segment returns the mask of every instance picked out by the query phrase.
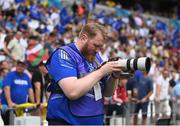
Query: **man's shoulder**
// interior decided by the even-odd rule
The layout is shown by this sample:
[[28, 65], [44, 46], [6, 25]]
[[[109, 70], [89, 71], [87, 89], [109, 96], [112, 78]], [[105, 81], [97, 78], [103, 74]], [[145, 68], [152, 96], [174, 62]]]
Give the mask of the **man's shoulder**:
[[148, 77], [146, 77], [145, 80], [147, 83], [153, 83], [153, 82], [152, 78]]
[[9, 71], [7, 74], [7, 76], [12, 76], [16, 74], [16, 71], [14, 69], [13, 71]]
[[29, 75], [25, 72], [24, 71], [22, 76], [27, 79], [30, 79]]
[[57, 59], [66, 60], [72, 60], [70, 59], [75, 60], [76, 58], [80, 59], [81, 55], [80, 57], [79, 54], [77, 50], [74, 46], [75, 45], [72, 44], [68, 45], [62, 46], [58, 48], [54, 55], [56, 55], [54, 56], [59, 58]]
[[66, 46], [62, 46], [57, 48], [54, 52], [53, 54], [55, 55], [58, 54], [62, 54], [60, 53], [64, 54], [67, 54], [68, 53], [68, 49], [66, 48], [68, 48], [67, 44]]

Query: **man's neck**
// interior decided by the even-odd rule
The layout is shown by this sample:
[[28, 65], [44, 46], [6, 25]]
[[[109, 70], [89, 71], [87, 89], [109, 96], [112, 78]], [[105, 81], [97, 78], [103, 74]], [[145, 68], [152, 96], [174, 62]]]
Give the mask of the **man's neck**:
[[75, 41], [75, 45], [77, 49], [81, 52], [83, 44], [82, 46], [81, 42], [82, 43], [79, 39], [76, 43]]

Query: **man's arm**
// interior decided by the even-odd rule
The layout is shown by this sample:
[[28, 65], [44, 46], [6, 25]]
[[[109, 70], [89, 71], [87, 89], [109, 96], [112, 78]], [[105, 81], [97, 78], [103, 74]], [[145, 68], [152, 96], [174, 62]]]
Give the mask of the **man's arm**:
[[95, 71], [91, 73], [86, 76], [79, 79], [76, 78], [78, 77], [71, 77], [65, 78], [59, 81], [59, 84], [66, 96], [71, 100], [75, 100], [79, 98], [89, 91], [89, 90], [93, 88], [93, 87], [103, 76], [103, 74], [99, 71], [101, 70], [96, 70], [98, 71]]
[[153, 90], [149, 91], [149, 93], [141, 100], [141, 104], [142, 103], [146, 102], [153, 93]]
[[29, 88], [28, 92], [29, 96], [29, 99], [32, 103], [36, 103], [34, 101], [34, 93], [32, 89], [33, 88]]
[[[61, 80], [58, 82], [61, 88], [65, 94], [70, 100], [74, 100], [79, 98], [92, 89], [94, 85], [106, 75], [110, 74], [115, 71], [119, 72], [121, 69], [119, 65], [115, 62], [111, 61], [113, 62], [108, 62], [105, 64], [100, 68], [90, 73], [86, 76], [79, 79], [76, 78], [78, 77], [71, 77], [65, 78]], [[115, 83], [115, 79], [110, 80], [108, 81], [112, 84], [114, 81]], [[116, 86], [110, 86], [108, 87], [113, 89], [111, 90], [114, 90]], [[111, 94], [111, 91], [110, 93], [107, 94]]]
[[35, 89], [35, 100], [38, 105], [40, 102], [41, 88], [41, 83], [40, 82], [36, 82], [34, 83]]
[[15, 106], [16, 104], [12, 101], [11, 96], [10, 90], [11, 90], [10, 86], [6, 86], [4, 87], [5, 97], [6, 99], [9, 107], [11, 108]]

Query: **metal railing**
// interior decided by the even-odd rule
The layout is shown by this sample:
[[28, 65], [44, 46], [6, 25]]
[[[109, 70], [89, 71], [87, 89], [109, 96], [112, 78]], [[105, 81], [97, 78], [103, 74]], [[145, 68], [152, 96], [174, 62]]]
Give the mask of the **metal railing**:
[[39, 105], [30, 103], [27, 103], [23, 104], [17, 105], [13, 108], [6, 108], [8, 109], [4, 110], [4, 114], [6, 112], [9, 112], [9, 125], [24, 125], [22, 126], [31, 125], [45, 125], [47, 123], [46, 119], [47, 103], [46, 103]]
[[[150, 100], [148, 104], [148, 108], [147, 113], [142, 113], [141, 111], [138, 113], [134, 113], [136, 103], [131, 102], [127, 102], [126, 104], [126, 108], [125, 113], [124, 115], [119, 115], [115, 112], [117, 111], [115, 109], [113, 113], [112, 111], [112, 115], [108, 115], [107, 111], [105, 111], [105, 121], [105, 125], [133, 125], [133, 119], [135, 115], [138, 116], [138, 125], [141, 125], [140, 120], [141, 122], [143, 118], [142, 117], [143, 114], [147, 114], [147, 125], [180, 125], [180, 102], [166, 99], [165, 100], [161, 100], [160, 103], [164, 102], [166, 100], [169, 107], [168, 108], [165, 112], [166, 116], [163, 116], [160, 112], [160, 115], [158, 118], [157, 115], [158, 113], [156, 113], [156, 105], [154, 100]], [[169, 101], [173, 102], [172, 103], [172, 106], [169, 105]], [[110, 122], [106, 122], [107, 120]], [[111, 106], [112, 105], [108, 106], [111, 107]], [[107, 106], [106, 107], [107, 109]]]
[[[111, 108], [112, 106], [110, 105], [105, 107], [105, 114], [104, 119], [105, 125], [133, 125], [133, 118], [136, 114], [138, 118], [138, 122], [142, 121], [142, 114], [147, 114], [147, 125], [157, 125], [159, 124], [164, 125], [162, 124], [171, 125], [179, 125], [180, 123], [180, 102], [176, 100], [177, 101], [169, 100], [172, 102], [172, 106], [171, 108], [166, 110], [166, 113], [167, 117], [165, 118], [161, 116], [158, 118], [156, 118], [156, 114], [155, 105], [156, 105], [154, 100], [150, 100], [148, 104], [148, 109], [147, 113], [141, 113], [143, 112], [135, 113], [134, 112], [134, 111], [136, 103], [132, 102], [128, 102], [125, 104], [123, 104], [123, 106], [124, 112], [123, 112], [119, 114], [115, 108], [112, 113], [109, 116], [107, 113], [107, 108], [109, 107]], [[17, 119], [20, 117], [29, 117], [34, 115], [30, 113], [37, 109], [40, 113], [39, 115], [35, 115], [40, 118], [40, 123], [38, 124], [44, 125], [48, 124], [47, 123], [47, 122], [44, 124], [43, 121], [46, 121], [45, 117], [46, 115], [44, 111], [46, 111], [46, 109], [47, 104], [44, 104], [44, 107], [37, 107], [37, 105], [35, 104], [29, 104], [28, 106], [24, 105], [15, 106], [17, 107], [15, 108], [8, 108], [9, 113], [10, 111], [10, 115], [9, 119], [10, 125], [17, 125]], [[20, 116], [14, 113], [19, 110], [23, 111], [23, 115]], [[121, 105], [117, 105], [116, 107], [122, 107]], [[42, 109], [45, 109], [45, 110], [42, 111]], [[161, 102], [165, 101], [163, 100], [164, 101], [159, 101]], [[170, 101], [167, 99], [166, 99], [166, 100]], [[179, 119], [178, 117], [179, 114]], [[139, 122], [138, 125], [140, 124]], [[107, 122], [108, 120], [108, 124]]]

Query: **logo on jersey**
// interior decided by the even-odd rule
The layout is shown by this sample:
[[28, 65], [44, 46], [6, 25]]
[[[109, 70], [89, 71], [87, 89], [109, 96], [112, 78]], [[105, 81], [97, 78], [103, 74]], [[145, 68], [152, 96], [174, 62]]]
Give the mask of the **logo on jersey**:
[[66, 51], [62, 50], [60, 50], [59, 53], [59, 61], [61, 66], [64, 67], [74, 69], [73, 65], [71, 63], [71, 59]]
[[28, 85], [28, 84], [27, 80], [21, 80], [18, 79], [14, 80], [14, 83], [18, 85]]
[[69, 59], [68, 55], [64, 50], [60, 50], [60, 54], [59, 55], [60, 59], [68, 60]]

